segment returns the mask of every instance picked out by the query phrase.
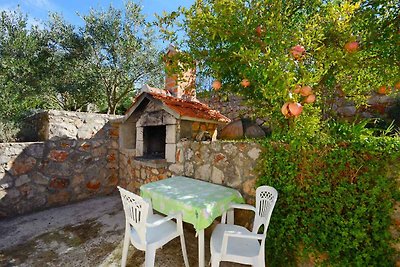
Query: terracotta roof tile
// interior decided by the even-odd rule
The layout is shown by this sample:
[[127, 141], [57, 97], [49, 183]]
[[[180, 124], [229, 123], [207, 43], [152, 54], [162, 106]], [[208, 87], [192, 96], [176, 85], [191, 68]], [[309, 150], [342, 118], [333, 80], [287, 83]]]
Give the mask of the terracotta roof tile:
[[153, 93], [150, 93], [153, 97], [160, 100], [168, 107], [176, 112], [182, 116], [201, 119], [210, 120], [214, 120], [220, 122], [230, 122], [230, 119], [226, 117], [217, 111], [212, 109], [205, 104], [198, 102], [193, 101], [189, 101], [177, 98], [171, 96], [167, 96]]
[[145, 92], [136, 97], [133, 104], [134, 105], [141, 95], [145, 93], [152, 96], [154, 98], [159, 100], [166, 106], [180, 115], [180, 116], [185, 117], [201, 119], [227, 123], [231, 120], [219, 112], [210, 108], [210, 107], [205, 104], [198, 102], [185, 100], [178, 98], [162, 94], [151, 92]]

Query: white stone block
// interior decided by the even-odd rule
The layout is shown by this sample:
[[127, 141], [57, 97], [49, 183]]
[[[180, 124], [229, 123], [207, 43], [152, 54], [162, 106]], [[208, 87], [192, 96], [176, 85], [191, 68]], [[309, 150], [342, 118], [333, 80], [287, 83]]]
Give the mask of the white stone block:
[[189, 162], [186, 162], [184, 166], [184, 175], [189, 177], [193, 176], [194, 172], [194, 167], [193, 163]]
[[144, 140], [143, 137], [144, 128], [142, 127], [136, 127], [136, 142], [142, 141]]
[[176, 124], [177, 122], [176, 118], [170, 114], [166, 112], [164, 112], [163, 115], [163, 124]]
[[175, 144], [176, 142], [176, 125], [166, 125], [166, 143], [169, 144]]
[[200, 166], [195, 172], [195, 175], [194, 175], [196, 179], [199, 179], [205, 181], [209, 181], [211, 177], [211, 173], [212, 169], [210, 165], [210, 164]]
[[261, 151], [260, 149], [253, 147], [255, 148], [253, 148], [247, 153], [250, 158], [254, 160], [258, 159], [260, 155]]
[[136, 144], [136, 156], [138, 157], [143, 156], [144, 148], [144, 142], [142, 141], [137, 141]]
[[220, 170], [217, 168], [213, 166], [212, 168], [212, 172], [211, 179], [212, 183], [218, 184], [222, 184], [224, 180], [224, 173]]
[[171, 164], [169, 168], [169, 170], [175, 174], [176, 175], [183, 175], [184, 170], [184, 166], [181, 164]]
[[144, 120], [142, 116], [141, 119], [140, 117], [136, 123], [137, 128], [138, 127], [143, 126]]
[[175, 163], [176, 159], [176, 144], [166, 144], [166, 145], [165, 151], [166, 161], [171, 163]]

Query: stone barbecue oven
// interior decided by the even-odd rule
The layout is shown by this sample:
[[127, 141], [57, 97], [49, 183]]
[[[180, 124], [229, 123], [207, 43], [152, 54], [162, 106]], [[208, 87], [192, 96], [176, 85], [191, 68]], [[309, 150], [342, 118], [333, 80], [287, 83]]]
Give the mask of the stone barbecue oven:
[[[218, 124], [226, 124], [231, 120], [197, 100], [194, 88], [194, 82], [193, 71], [187, 71], [179, 81], [177, 75], [167, 76], [165, 89], [154, 88], [147, 85], [143, 86], [141, 92], [136, 98], [122, 119], [114, 122], [120, 122], [120, 148], [131, 150], [138, 160], [164, 160], [170, 163], [174, 163], [176, 156], [176, 144], [182, 139], [192, 140], [200, 136], [207, 135], [215, 139], [217, 135], [217, 128]], [[170, 46], [167, 56], [176, 51]]]

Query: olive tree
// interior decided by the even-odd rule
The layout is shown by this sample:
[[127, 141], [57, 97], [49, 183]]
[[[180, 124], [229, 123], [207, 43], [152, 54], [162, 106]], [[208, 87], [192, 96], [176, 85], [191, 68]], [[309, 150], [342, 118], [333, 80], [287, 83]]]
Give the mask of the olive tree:
[[49, 55], [49, 51], [46, 46], [46, 41], [45, 34], [36, 27], [29, 28], [27, 24], [27, 17], [19, 11], [2, 11], [0, 15], [0, 90], [0, 113], [3, 120], [13, 120], [19, 118], [24, 111], [30, 108], [41, 107], [46, 105], [47, 100], [41, 97], [44, 89], [43, 77], [49, 68], [46, 64]]
[[88, 15], [84, 15], [83, 18], [85, 24], [81, 31], [82, 36], [87, 47], [87, 59], [88, 67], [95, 73], [99, 80], [98, 90], [101, 90], [105, 95], [108, 108], [108, 113], [115, 113], [118, 106], [128, 95], [134, 93], [136, 88], [143, 83], [147, 82], [154, 85], [160, 85], [160, 80], [163, 76], [162, 74], [163, 66], [160, 62], [160, 56], [158, 51], [155, 46], [156, 36], [151, 27], [147, 24], [144, 16], [141, 12], [141, 8], [138, 4], [128, 1], [122, 11], [111, 6], [105, 11], [92, 9]]

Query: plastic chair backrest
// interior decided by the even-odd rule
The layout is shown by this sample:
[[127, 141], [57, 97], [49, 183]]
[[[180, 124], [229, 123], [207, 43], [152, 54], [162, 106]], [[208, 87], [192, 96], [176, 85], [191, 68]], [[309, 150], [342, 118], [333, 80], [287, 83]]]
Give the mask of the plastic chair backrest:
[[128, 224], [135, 229], [140, 239], [141, 244], [146, 245], [146, 225], [148, 214], [150, 204], [146, 202], [143, 198], [137, 195], [118, 186], [120, 192], [126, 219], [127, 225], [128, 227]]
[[261, 186], [256, 189], [256, 212], [253, 225], [252, 233], [257, 233], [261, 225], [264, 225], [264, 235], [266, 234], [269, 224], [272, 213], [273, 210], [278, 197], [278, 193], [276, 189], [272, 187], [268, 186]]

